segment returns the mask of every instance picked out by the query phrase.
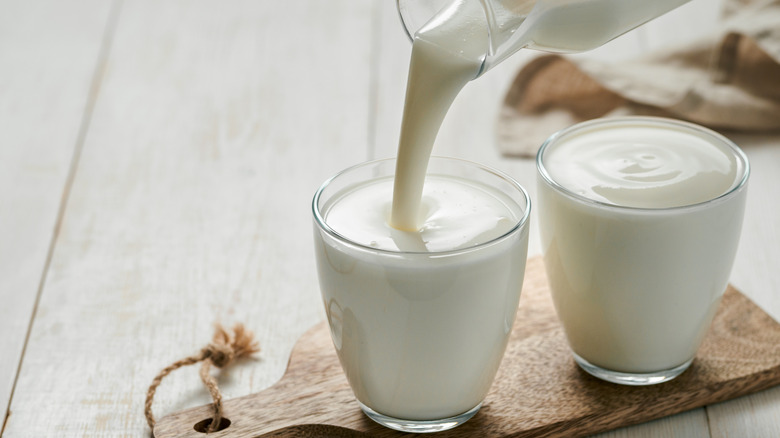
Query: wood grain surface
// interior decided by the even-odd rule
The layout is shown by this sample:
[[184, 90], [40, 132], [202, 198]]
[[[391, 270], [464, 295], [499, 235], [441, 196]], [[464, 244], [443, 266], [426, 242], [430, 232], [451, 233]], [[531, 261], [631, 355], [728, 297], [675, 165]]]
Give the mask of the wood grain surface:
[[[519, 309], [507, 351], [492, 388], [478, 414], [461, 427], [435, 435], [443, 437], [573, 437], [601, 432], [662, 417], [755, 392], [780, 383], [780, 325], [732, 286], [727, 290], [712, 326], [691, 368], [671, 382], [645, 387], [622, 386], [601, 381], [580, 370], [573, 361], [552, 305], [541, 258], [535, 257], [529, 260]], [[286, 374], [277, 384], [262, 392], [226, 401], [225, 415], [233, 423], [213, 437], [244, 438], [274, 436], [355, 436], [390, 437], [403, 435], [372, 422], [359, 409], [343, 374], [331, 342], [327, 324], [323, 322], [310, 330], [300, 339], [292, 353]], [[154, 432], [157, 438], [201, 436], [192, 426], [210, 416], [211, 406], [204, 406], [167, 416], [160, 421]]]
[[0, 353], [0, 412], [6, 412], [31, 321], [43, 282], [42, 275], [48, 267], [53, 242], [62, 213], [61, 208], [75, 155], [85, 132], [94, 98], [95, 79], [99, 74], [100, 57], [104, 40], [103, 36], [110, 19], [111, 2], [98, 0], [73, 0], [70, 4], [57, 0], [39, 0], [35, 8], [0, 3]]
[[[296, 339], [322, 317], [311, 240], [310, 199], [318, 185], [344, 166], [344, 160], [365, 161], [368, 73], [364, 66], [369, 53], [369, 41], [354, 42], [350, 36], [369, 34], [371, 3], [348, 0], [296, 3], [281, 10], [275, 2], [192, 0], [135, 0], [115, 3], [115, 23], [99, 23], [98, 31], [110, 33], [103, 58], [90, 57], [92, 70], [100, 60], [94, 106], [78, 159], [44, 281], [34, 323], [24, 307], [7, 309], [22, 326], [10, 334], [0, 319], [1, 343], [14, 342], [8, 370], [0, 379], [16, 380], [12, 401], [6, 391], [0, 403], [10, 400], [2, 437], [137, 437], [149, 434], [141, 409], [147, 386], [166, 360], [210, 337], [215, 322], [245, 322], [269, 351], [256, 366], [237, 367], [220, 383], [226, 395], [245, 395], [267, 387], [281, 377]], [[189, 369], [168, 378], [155, 401], [155, 412], [171, 412], [210, 401], [206, 390], [190, 383]], [[36, 9], [73, 19], [81, 29], [80, 37], [91, 40], [89, 21], [95, 3], [106, 4], [94, 11], [107, 16], [110, 2], [62, 3], [62, 8], [34, 0]], [[1, 256], [15, 260], [32, 243], [20, 240], [0, 249]], [[80, 93], [64, 71], [50, 67], [63, 83], [57, 87], [64, 96]], [[31, 120], [36, 132], [63, 136], [69, 132], [46, 121]], [[50, 222], [29, 233], [46, 243], [52, 243]], [[69, 120], [52, 99], [51, 118], [64, 124]], [[58, 209], [63, 185], [46, 189]], [[32, 39], [54, 45], [59, 35], [40, 33]], [[31, 305], [38, 285], [29, 290], [9, 289], [10, 297], [32, 292]], [[317, 35], [317, 50], [304, 50], [313, 35]], [[80, 62], [79, 57], [63, 54], [65, 61]], [[41, 265], [31, 278], [41, 282]], [[338, 20], [338, 32], [331, 32], [332, 20]], [[45, 201], [32, 192], [26, 199]], [[8, 75], [0, 70], [0, 88]], [[3, 203], [0, 211], [17, 212]], [[0, 316], [6, 313], [5, 302], [0, 302]], [[25, 231], [11, 227], [8, 236]], [[0, 290], [5, 289], [6, 277], [0, 279]], [[27, 343], [20, 366], [21, 347]]]

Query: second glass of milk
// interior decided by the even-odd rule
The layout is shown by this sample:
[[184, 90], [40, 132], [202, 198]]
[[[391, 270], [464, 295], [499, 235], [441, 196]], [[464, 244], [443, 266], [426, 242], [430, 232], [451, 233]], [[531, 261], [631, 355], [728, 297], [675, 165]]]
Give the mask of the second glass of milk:
[[728, 282], [741, 230], [749, 171], [747, 158], [736, 145], [721, 135], [697, 125], [662, 118], [636, 117], [590, 121], [557, 133], [543, 145], [537, 156], [540, 231], [546, 267], [555, 306], [577, 363], [588, 373], [605, 380], [628, 385], [647, 385], [671, 380], [688, 368], [709, 327]]
[[315, 247], [320, 286], [334, 345], [342, 366], [360, 407], [369, 417], [385, 426], [408, 432], [433, 432], [452, 428], [471, 418], [480, 408], [502, 359], [515, 317], [523, 281], [528, 239], [530, 200], [522, 187], [503, 174], [467, 161], [431, 157], [421, 206], [420, 230], [408, 232], [389, 227], [395, 159], [381, 160], [354, 166], [331, 178], [317, 192], [313, 201]]

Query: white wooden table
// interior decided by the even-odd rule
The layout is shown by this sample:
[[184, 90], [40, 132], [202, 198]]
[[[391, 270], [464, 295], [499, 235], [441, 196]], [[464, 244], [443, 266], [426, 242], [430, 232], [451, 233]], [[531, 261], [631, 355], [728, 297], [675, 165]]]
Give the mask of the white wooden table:
[[[306, 329], [324, 318], [312, 258], [310, 198], [324, 179], [347, 165], [395, 153], [410, 46], [402, 31], [391, 0], [125, 0], [0, 0], [0, 412], [6, 412], [2, 437], [102, 437], [150, 435], [141, 411], [146, 388], [157, 371], [172, 361], [197, 351], [210, 337], [215, 322], [246, 322], [264, 347], [259, 359], [242, 363], [222, 374], [219, 381], [227, 398], [260, 391], [281, 378], [293, 343]], [[780, 320], [780, 140], [775, 137], [731, 136], [745, 148], [753, 167], [746, 221], [732, 282], [776, 318]], [[502, 158], [494, 145], [493, 128], [504, 90], [528, 54], [521, 53], [470, 85], [455, 102], [433, 152], [476, 160], [510, 172], [535, 196], [533, 161]], [[780, 437], [780, 387], [746, 397], [604, 435], [617, 437]], [[690, 38], [715, 26], [719, 1], [698, 0], [588, 55], [617, 60], [666, 46], [675, 39]], [[158, 416], [210, 401], [193, 368], [175, 373], [160, 387], [154, 408]], [[529, 254], [540, 251], [535, 229]]]

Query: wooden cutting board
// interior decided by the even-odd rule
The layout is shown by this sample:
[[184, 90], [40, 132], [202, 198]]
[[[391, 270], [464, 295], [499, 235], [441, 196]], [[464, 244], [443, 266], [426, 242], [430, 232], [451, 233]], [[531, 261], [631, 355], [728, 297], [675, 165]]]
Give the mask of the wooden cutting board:
[[[536, 257], [529, 259], [518, 313], [507, 351], [492, 388], [478, 414], [458, 428], [436, 434], [436, 438], [465, 437], [574, 437], [601, 432], [658, 418], [755, 392], [780, 383], [780, 325], [733, 287], [727, 290], [712, 326], [691, 368], [673, 381], [648, 387], [627, 387], [603, 382], [581, 371], [572, 359], [554, 311], [542, 261]], [[224, 402], [225, 415], [231, 426], [209, 436], [239, 438], [305, 436], [370, 437], [393, 437], [405, 435], [378, 425], [362, 414], [348, 385], [331, 342], [327, 325], [323, 322], [304, 334], [293, 349], [286, 373], [277, 384], [261, 392]], [[211, 416], [211, 406], [207, 405], [166, 416], [159, 421], [154, 431], [156, 438], [181, 437], [204, 437], [193, 426]]]

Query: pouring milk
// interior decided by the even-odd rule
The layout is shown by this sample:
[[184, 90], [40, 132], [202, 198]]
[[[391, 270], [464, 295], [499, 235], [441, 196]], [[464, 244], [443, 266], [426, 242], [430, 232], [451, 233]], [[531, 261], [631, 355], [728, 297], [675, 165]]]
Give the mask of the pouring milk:
[[[354, 394], [369, 417], [389, 427], [414, 432], [442, 430], [458, 425], [476, 413], [492, 383], [512, 329], [522, 283], [528, 238], [529, 200], [519, 185], [506, 193], [497, 187], [515, 184], [507, 180], [490, 183], [464, 177], [469, 173], [443, 174], [447, 160], [430, 162], [435, 171], [425, 180], [432, 147], [442, 121], [460, 89], [521, 46], [573, 52], [595, 47], [684, 1], [680, 0], [443, 0], [399, 0], [402, 18], [412, 4], [444, 6], [425, 19], [425, 24], [415, 30], [395, 174], [380, 162], [364, 164], [335, 177], [315, 195], [316, 238], [319, 278], [335, 347]], [[483, 169], [478, 171], [503, 180], [492, 171]], [[470, 163], [456, 166], [475, 168], [480, 166]]]
[[446, 113], [460, 90], [471, 80], [523, 47], [562, 52], [575, 52], [595, 48], [631, 29], [686, 2], [687, 0], [541, 0], [453, 0], [417, 30], [411, 12], [416, 5], [431, 4], [420, 0], [399, 1], [401, 15], [407, 28], [414, 37], [398, 153], [390, 225], [397, 230], [414, 231], [421, 227], [420, 204], [427, 165], [436, 136]]

